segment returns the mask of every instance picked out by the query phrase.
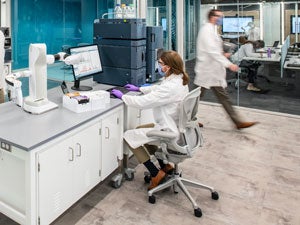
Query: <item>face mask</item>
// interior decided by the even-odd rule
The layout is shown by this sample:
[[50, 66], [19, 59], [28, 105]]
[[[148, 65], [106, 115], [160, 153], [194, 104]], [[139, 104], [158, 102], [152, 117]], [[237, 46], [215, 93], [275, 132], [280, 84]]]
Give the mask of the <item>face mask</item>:
[[160, 76], [162, 76], [162, 77], [166, 75], [165, 72], [162, 71], [162, 68], [160, 64], [158, 67], [158, 74], [159, 72]]
[[221, 26], [223, 23], [223, 17], [218, 17], [217, 21], [216, 22], [217, 25]]

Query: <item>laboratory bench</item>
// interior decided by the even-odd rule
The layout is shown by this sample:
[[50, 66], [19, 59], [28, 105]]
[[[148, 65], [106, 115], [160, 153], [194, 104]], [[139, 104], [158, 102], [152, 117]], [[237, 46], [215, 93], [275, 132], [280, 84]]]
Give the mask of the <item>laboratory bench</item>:
[[[52, 110], [39, 115], [35, 115], [25, 112], [13, 102], [7, 102], [0, 105], [0, 177], [1, 181], [0, 190], [0, 212], [21, 224], [30, 225], [42, 225], [49, 224], [100, 182], [113, 172], [119, 165], [119, 161], [123, 158], [124, 103], [120, 100], [112, 97], [105, 108], [81, 113], [75, 113], [63, 107], [62, 102], [63, 93], [60, 87], [48, 90], [48, 99], [57, 104], [58, 108]], [[93, 90], [106, 90], [109, 86], [92, 82]]]

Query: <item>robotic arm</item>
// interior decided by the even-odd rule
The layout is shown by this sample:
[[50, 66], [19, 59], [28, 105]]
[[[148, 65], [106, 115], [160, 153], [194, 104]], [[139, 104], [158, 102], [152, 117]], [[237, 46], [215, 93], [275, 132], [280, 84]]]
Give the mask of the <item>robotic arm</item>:
[[[22, 83], [19, 79], [19, 78], [24, 77], [30, 77], [33, 73], [29, 70], [26, 70], [22, 71], [10, 74], [5, 77], [5, 81], [7, 85], [8, 94], [8, 98], [22, 108], [23, 104], [23, 98], [22, 91], [21, 86], [22, 88]], [[53, 64], [56, 60], [63, 61], [68, 55], [69, 54], [62, 52], [60, 52], [54, 55], [47, 55], [47, 64]]]
[[18, 78], [23, 77], [28, 77], [31, 75], [30, 71], [26, 70], [26, 71], [19, 72], [7, 75], [5, 78], [5, 81], [7, 85], [8, 93], [9, 100], [11, 100], [21, 107], [23, 106], [23, 98], [21, 86], [22, 86], [22, 82], [18, 80]]
[[66, 56], [64, 59], [65, 64], [68, 65], [79, 64], [77, 63], [84, 62], [85, 60], [83, 54], [82, 54], [78, 53], [80, 54], [70, 55]]
[[[63, 60], [68, 54], [61, 52], [54, 55], [46, 55], [46, 44], [31, 44], [29, 50], [29, 70], [22, 71], [8, 75], [5, 79], [7, 85], [10, 92], [10, 99], [14, 101], [18, 105], [22, 107], [26, 111], [35, 114], [40, 114], [42, 113], [58, 107], [55, 103], [51, 102], [47, 99], [47, 64], [51, 64], [55, 62], [55, 60]], [[29, 96], [23, 100], [22, 92], [21, 87], [22, 83], [17, 79], [21, 77], [29, 77]]]

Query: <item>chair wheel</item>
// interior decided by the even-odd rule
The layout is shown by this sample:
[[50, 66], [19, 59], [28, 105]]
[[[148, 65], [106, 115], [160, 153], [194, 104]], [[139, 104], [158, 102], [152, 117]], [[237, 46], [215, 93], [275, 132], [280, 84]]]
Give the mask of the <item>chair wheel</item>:
[[148, 201], [149, 203], [154, 204], [155, 204], [156, 200], [155, 196], [154, 195], [150, 195], [152, 196], [149, 196]]
[[211, 193], [211, 198], [214, 200], [218, 200], [219, 198], [219, 196], [217, 192], [215, 191]]
[[145, 183], [150, 183], [151, 179], [151, 176], [150, 175], [146, 175], [145, 177], [144, 175], [144, 179]]
[[197, 217], [201, 217], [202, 216], [202, 212], [200, 208], [196, 208], [198, 209], [194, 209], [194, 215]]
[[129, 173], [125, 173], [125, 179], [128, 181], [132, 181], [134, 178], [134, 173], [133, 172], [131, 173], [127, 174]]
[[111, 181], [111, 183], [112, 187], [113, 187], [117, 189], [121, 187], [121, 180], [117, 180], [115, 181]]

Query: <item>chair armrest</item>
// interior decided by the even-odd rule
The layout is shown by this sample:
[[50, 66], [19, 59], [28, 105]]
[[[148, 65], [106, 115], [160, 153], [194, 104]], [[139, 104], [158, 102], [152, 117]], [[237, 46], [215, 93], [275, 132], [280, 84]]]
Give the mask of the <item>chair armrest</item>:
[[158, 137], [172, 139], [178, 138], [176, 137], [179, 135], [173, 132], [165, 131], [154, 130], [150, 131], [146, 133], [147, 137]]

